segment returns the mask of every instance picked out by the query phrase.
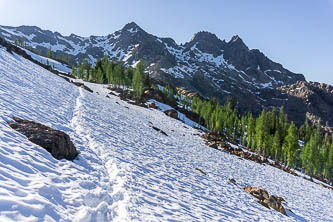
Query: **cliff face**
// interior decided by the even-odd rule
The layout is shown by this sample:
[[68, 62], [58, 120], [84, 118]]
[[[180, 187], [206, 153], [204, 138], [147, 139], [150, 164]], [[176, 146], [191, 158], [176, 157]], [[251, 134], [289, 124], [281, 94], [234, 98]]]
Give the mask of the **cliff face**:
[[288, 96], [288, 101], [286, 104], [287, 111], [292, 114], [296, 121], [302, 121], [297, 117], [303, 115], [307, 117], [312, 123], [317, 123], [321, 120], [321, 124], [329, 131], [332, 132], [333, 120], [333, 86], [324, 83], [299, 81], [294, 84], [279, 87], [278, 90], [284, 93]]

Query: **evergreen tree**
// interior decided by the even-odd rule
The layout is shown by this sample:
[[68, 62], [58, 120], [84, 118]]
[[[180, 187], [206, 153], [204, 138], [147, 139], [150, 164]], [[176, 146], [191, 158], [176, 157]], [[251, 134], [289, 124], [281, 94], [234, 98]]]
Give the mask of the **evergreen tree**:
[[106, 71], [107, 83], [111, 84], [114, 83], [113, 68], [112, 64], [109, 63], [106, 68]]
[[241, 118], [241, 133], [242, 137], [241, 144], [245, 146], [247, 145], [247, 124], [248, 126], [247, 118], [244, 114]]
[[253, 148], [255, 148], [256, 144], [255, 129], [255, 121], [251, 112], [250, 114], [249, 112], [248, 117], [248, 147]]
[[268, 131], [267, 128], [266, 113], [263, 109], [261, 115], [257, 118], [256, 122], [256, 126], [255, 130], [256, 134], [256, 146], [257, 150], [259, 153], [263, 153], [264, 150], [264, 146], [265, 140], [267, 136]]
[[97, 71], [97, 75], [96, 73], [97, 77], [96, 75], [97, 81], [97, 83], [103, 83], [104, 81], [104, 76], [101, 68], [98, 68]]
[[144, 87], [143, 83], [142, 70], [139, 65], [140, 64], [138, 64], [134, 72], [133, 80], [132, 85], [132, 86], [134, 90], [134, 92], [137, 97], [141, 97], [143, 92], [143, 87]]
[[326, 170], [327, 168], [326, 173], [328, 175], [325, 175], [329, 180], [332, 184], [333, 180], [333, 141], [332, 141], [329, 149], [328, 156], [326, 164]]
[[51, 59], [53, 58], [53, 52], [51, 51], [51, 47], [49, 47], [48, 51], [47, 49], [46, 57], [47, 57]]
[[313, 127], [309, 125], [308, 120], [307, 118], [305, 121], [305, 126], [304, 141], [305, 143], [309, 141], [311, 136], [313, 132]]
[[323, 145], [321, 150], [320, 151], [319, 167], [319, 171], [321, 175], [326, 177], [327, 179], [329, 174], [328, 171], [328, 167], [327, 167], [329, 155], [330, 148], [330, 144], [329, 140], [326, 140]]
[[79, 62], [78, 67], [77, 74], [79, 79], [80, 78], [84, 78], [84, 67], [81, 62]]
[[310, 139], [305, 145], [303, 149], [302, 158], [302, 165], [304, 169], [305, 167], [305, 171], [307, 174], [314, 175], [316, 171], [317, 166], [316, 165], [316, 161], [318, 149], [318, 134], [317, 136], [315, 132], [310, 138]]
[[297, 133], [297, 129], [294, 123], [292, 122], [289, 127], [288, 129], [288, 133], [285, 139], [285, 141], [283, 145], [283, 149], [286, 158], [285, 161], [288, 167], [295, 167], [296, 160], [297, 156], [296, 155], [299, 148]]
[[18, 45], [18, 41], [16, 37], [17, 36], [13, 36], [13, 39], [14, 45]]
[[116, 87], [121, 87], [119, 86], [123, 85], [123, 75], [122, 64], [120, 63], [118, 63], [115, 67], [113, 71], [114, 81], [114, 82], [116, 85]]
[[125, 72], [125, 84], [127, 87], [132, 85], [132, 81], [134, 73], [134, 70], [131, 66], [127, 68]]
[[272, 154], [275, 160], [280, 160], [281, 158], [281, 151], [282, 153], [281, 147], [282, 149], [281, 144], [281, 140], [279, 130], [276, 130], [274, 136], [272, 144]]

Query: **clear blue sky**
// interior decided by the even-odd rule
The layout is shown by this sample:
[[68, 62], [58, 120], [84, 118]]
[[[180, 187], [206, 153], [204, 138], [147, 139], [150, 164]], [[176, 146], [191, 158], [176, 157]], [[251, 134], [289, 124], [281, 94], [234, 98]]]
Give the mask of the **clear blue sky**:
[[123, 27], [126, 23], [134, 21], [148, 32], [161, 37], [173, 37], [179, 44], [190, 40], [194, 33], [203, 30], [215, 33], [219, 38], [229, 40], [233, 35], [238, 34], [250, 48], [258, 48], [273, 60], [282, 64], [291, 71], [304, 74], [308, 80], [323, 82], [333, 85], [333, 0], [209, 0], [205, 1], [199, 0], [117, 0], [59, 0], [55, 1], [39, 0], [0, 0], [0, 24], [13, 26], [26, 25], [34, 25], [67, 35], [73, 33], [84, 36], [109, 34]]

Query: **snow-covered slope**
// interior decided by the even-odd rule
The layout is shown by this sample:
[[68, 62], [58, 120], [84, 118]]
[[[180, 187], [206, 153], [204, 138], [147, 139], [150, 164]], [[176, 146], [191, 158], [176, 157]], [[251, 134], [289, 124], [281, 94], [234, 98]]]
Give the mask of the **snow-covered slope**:
[[[101, 85], [86, 83], [96, 92], [92, 94], [67, 82], [61, 78], [17, 55], [12, 55], [0, 47], [0, 221], [196, 221], [333, 221], [333, 192], [317, 185], [274, 168], [245, 160], [207, 147], [195, 128], [185, 128], [182, 122], [170, 118], [157, 110], [146, 109], [128, 104], [111, 95], [107, 98], [105, 88]], [[77, 159], [72, 162], [63, 160], [57, 161], [43, 149], [31, 143], [23, 136], [9, 127], [6, 121], [10, 121], [13, 116], [29, 119], [45, 124], [69, 134], [80, 153]], [[254, 198], [245, 192], [242, 187], [247, 185], [266, 188], [270, 194], [278, 195], [286, 199], [285, 209], [292, 209], [288, 217], [259, 205]], [[155, 126], [166, 132], [168, 137], [154, 130], [151, 126]], [[234, 178], [239, 186], [229, 183], [229, 178]], [[194, 168], [198, 168], [208, 174], [204, 175]]]
[[41, 64], [49, 65], [56, 70], [57, 70], [64, 73], [71, 73], [72, 71], [72, 69], [68, 67], [69, 66], [62, 63], [52, 59], [38, 55], [26, 49], [21, 48], [27, 53], [27, 54], [31, 56], [31, 58], [38, 62], [43, 63]]

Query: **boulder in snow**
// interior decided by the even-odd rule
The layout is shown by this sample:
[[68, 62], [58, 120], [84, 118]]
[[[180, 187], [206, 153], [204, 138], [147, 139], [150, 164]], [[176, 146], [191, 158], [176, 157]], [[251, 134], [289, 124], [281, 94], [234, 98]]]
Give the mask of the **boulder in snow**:
[[270, 196], [266, 190], [265, 189], [261, 189], [257, 187], [252, 187], [248, 186], [244, 188], [245, 191], [258, 199], [258, 203], [268, 208], [271, 208], [287, 216], [286, 212], [284, 208], [281, 203], [282, 201], [286, 201], [281, 197], [279, 197], [272, 195]]
[[148, 108], [157, 109], [157, 107], [155, 103], [149, 103], [148, 106]]
[[165, 132], [158, 128], [154, 126], [152, 126], [153, 129], [161, 133], [166, 136], [168, 136]]
[[72, 81], [73, 84], [90, 92], [93, 93], [93, 90], [92, 90], [88, 87], [82, 83], [78, 82], [74, 82]]
[[172, 109], [164, 111], [165, 114], [175, 119], [178, 119], [178, 112], [176, 110]]
[[77, 150], [67, 134], [61, 131], [53, 129], [47, 126], [35, 122], [14, 117], [13, 119], [14, 121], [8, 123], [10, 127], [26, 136], [28, 140], [42, 147], [48, 151], [55, 158], [59, 160], [64, 158], [68, 160], [73, 160], [78, 154]]

